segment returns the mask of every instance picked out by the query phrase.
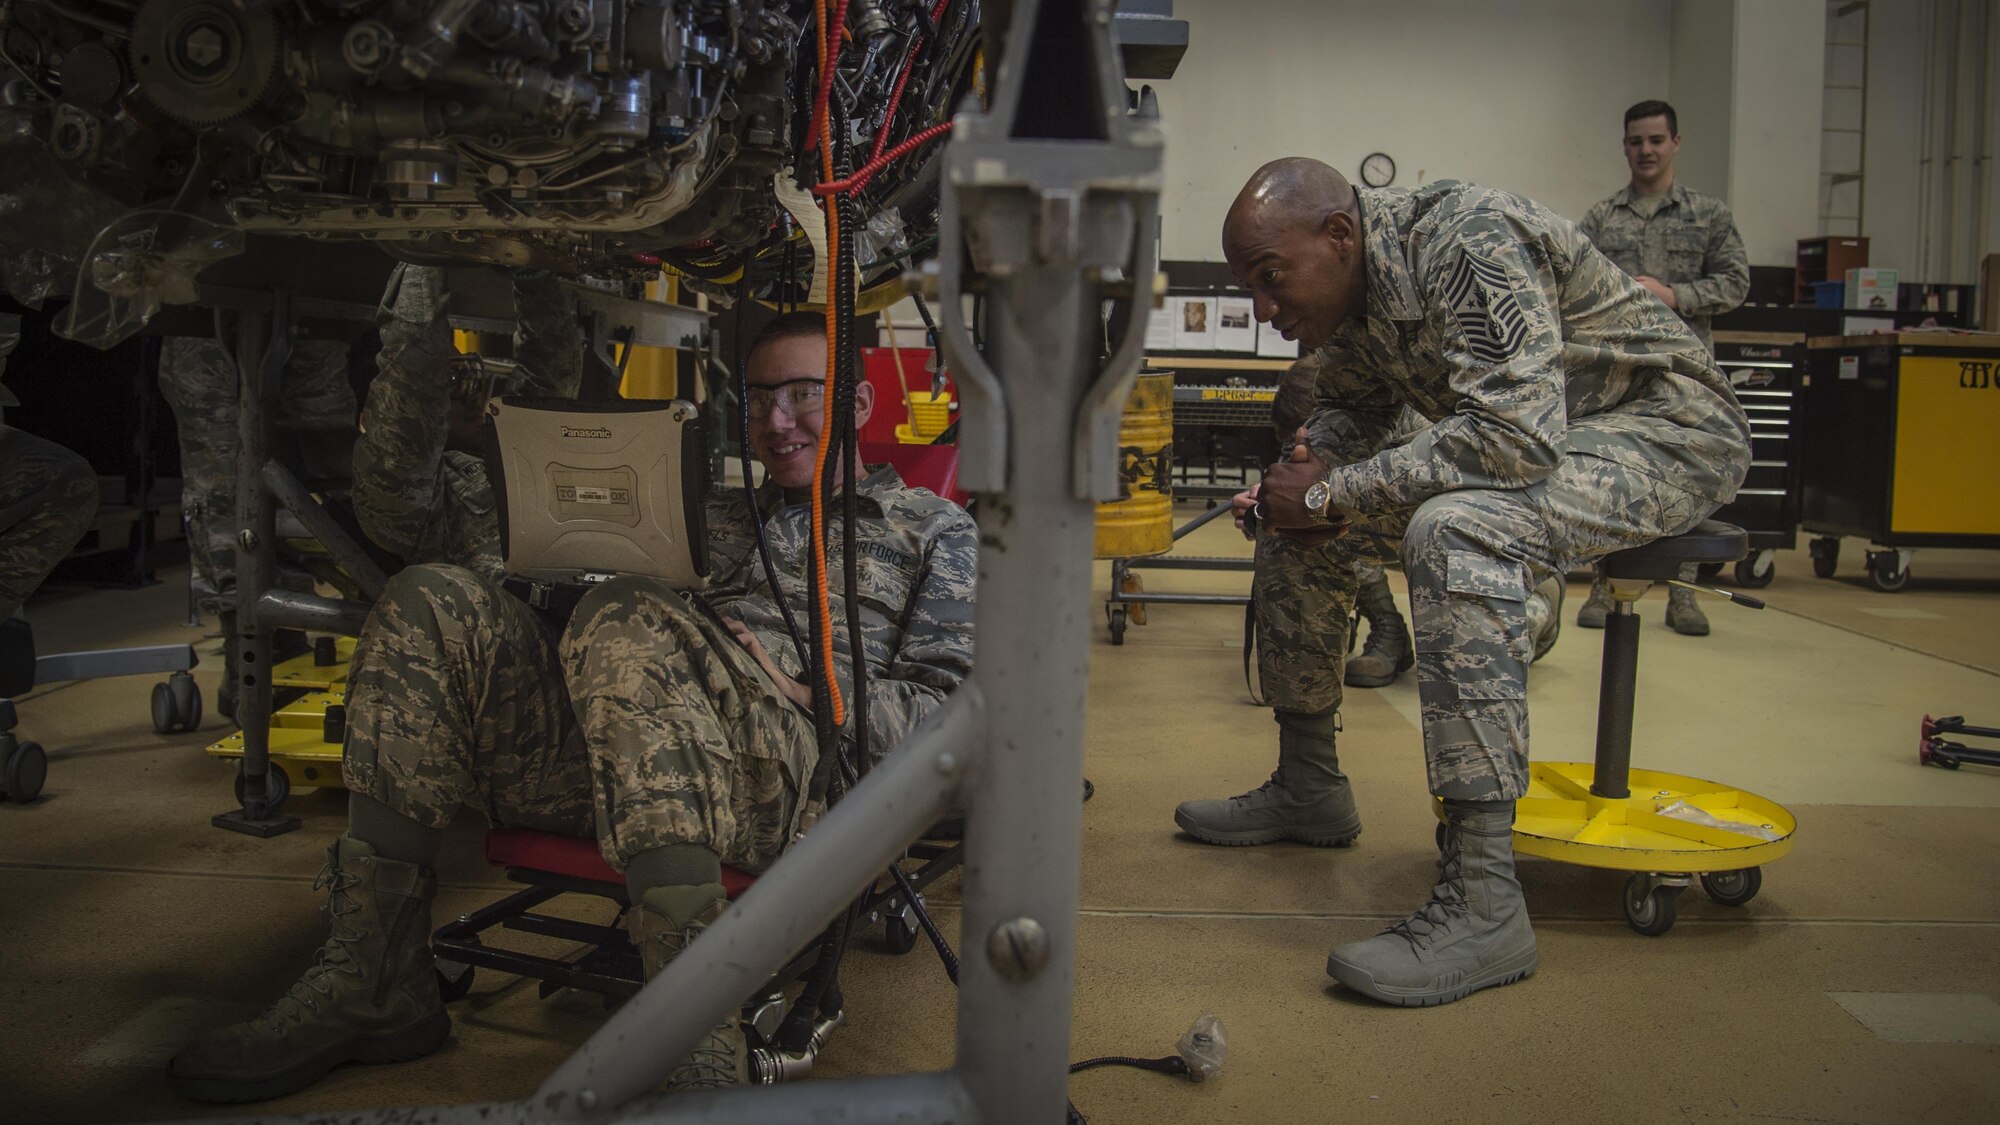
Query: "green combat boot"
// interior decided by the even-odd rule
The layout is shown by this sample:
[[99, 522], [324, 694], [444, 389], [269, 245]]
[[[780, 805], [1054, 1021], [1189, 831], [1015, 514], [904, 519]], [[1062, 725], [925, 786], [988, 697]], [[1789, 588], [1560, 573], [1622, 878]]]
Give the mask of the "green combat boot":
[[1458, 1000], [1478, 989], [1511, 983], [1534, 972], [1538, 964], [1535, 938], [1515, 874], [1511, 838], [1514, 803], [1446, 800], [1448, 824], [1431, 899], [1421, 910], [1375, 937], [1335, 948], [1328, 957], [1328, 974], [1349, 989], [1382, 1002], [1408, 1007], [1431, 1006]]
[[1694, 592], [1679, 586], [1670, 586], [1666, 622], [1678, 634], [1689, 636], [1707, 636], [1710, 631], [1709, 622], [1696, 600]]
[[1183, 802], [1176, 810], [1175, 820], [1181, 829], [1200, 842], [1228, 846], [1262, 845], [1285, 839], [1325, 848], [1347, 846], [1358, 836], [1361, 826], [1349, 781], [1339, 770], [1335, 747], [1336, 714], [1310, 715], [1279, 711], [1280, 737], [1279, 767], [1265, 784], [1251, 792], [1228, 799]]
[[1593, 583], [1588, 599], [1580, 609], [1576, 622], [1578, 627], [1588, 629], [1602, 629], [1613, 605], [1608, 580], [1599, 575]]
[[262, 1016], [212, 1032], [182, 1050], [169, 1063], [170, 1078], [183, 1096], [204, 1102], [245, 1102], [274, 1098], [305, 1088], [342, 1063], [395, 1063], [430, 1055], [444, 1043], [452, 1024], [439, 996], [429, 942], [434, 875], [416, 865], [379, 858], [367, 844], [344, 836], [330, 848], [328, 861], [314, 885], [328, 887], [332, 934], [304, 975]]
[[1346, 660], [1343, 681], [1348, 686], [1375, 688], [1387, 686], [1415, 664], [1413, 642], [1408, 626], [1398, 610], [1385, 578], [1379, 578], [1358, 590], [1357, 606], [1361, 615], [1370, 626], [1362, 653]]
[[[724, 887], [716, 883], [696, 886], [662, 886], [650, 888], [627, 914], [627, 931], [641, 955], [646, 980], [650, 981], [722, 913], [727, 904]], [[669, 1073], [666, 1088], [670, 1090], [711, 1089], [746, 1085], [749, 1081], [748, 1045], [741, 1025], [733, 1014], [695, 1044], [691, 1054]]]

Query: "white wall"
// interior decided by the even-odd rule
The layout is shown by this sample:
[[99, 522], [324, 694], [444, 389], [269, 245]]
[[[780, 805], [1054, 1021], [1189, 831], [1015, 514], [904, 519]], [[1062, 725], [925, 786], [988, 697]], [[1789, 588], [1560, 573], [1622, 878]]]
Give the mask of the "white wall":
[[1354, 177], [1364, 155], [1382, 150], [1396, 159], [1398, 187], [1453, 176], [1523, 193], [1574, 219], [1628, 180], [1620, 145], [1622, 110], [1637, 101], [1668, 96], [1673, 6], [1653, 0], [1397, 0], [1178, 0], [1173, 14], [1190, 22], [1190, 47], [1175, 78], [1157, 86], [1169, 140], [1165, 161], [1162, 257], [1220, 261], [1219, 232], [1226, 209], [1249, 174], [1269, 159], [1291, 155], [1316, 156]]
[[1924, 77], [1927, 25], [1915, 0], [1882, 5], [1872, 12], [1868, 32], [1863, 221], [1861, 233], [1870, 239], [1870, 264], [1903, 270], [1907, 281], [1924, 281], [1915, 274], [1919, 256], [1919, 166], [1924, 116]]
[[1677, 182], [1691, 189], [1728, 200], [1731, 168], [1732, 109], [1735, 84], [1736, 31], [1735, 0], [1674, 0], [1672, 7], [1670, 74], [1666, 100], [1674, 105], [1683, 142], [1675, 164]]
[[[1905, 281], [1973, 284], [1980, 256], [2000, 252], [2000, 171], [1989, 159], [1984, 189], [1975, 186], [1977, 106], [1983, 95], [1987, 105], [1985, 153], [2000, 151], [2000, 41], [2000, 5], [1990, 0], [1961, 0], [1967, 14], [1966, 35], [1961, 39], [1953, 0], [1875, 0], [1869, 22], [1864, 224], [1862, 233], [1870, 238], [1871, 264], [1901, 269]], [[1947, 101], [1955, 104], [1959, 160], [1947, 162], [1943, 126]], [[1956, 221], [1947, 222], [1945, 179], [1956, 179]], [[1991, 75], [1987, 91], [1977, 89], [1981, 54]], [[1956, 55], [1957, 90], [1947, 85], [1947, 57]], [[1927, 177], [1923, 160], [1928, 135], [1934, 159]], [[1982, 43], [1977, 12], [1983, 3], [1987, 16]], [[1982, 243], [1978, 226], [1982, 203], [1988, 228]]]
[[1826, 12], [1823, 0], [1745, 0], [1736, 4], [1728, 201], [1753, 265], [1791, 265], [1796, 259], [1796, 240], [1817, 235]]

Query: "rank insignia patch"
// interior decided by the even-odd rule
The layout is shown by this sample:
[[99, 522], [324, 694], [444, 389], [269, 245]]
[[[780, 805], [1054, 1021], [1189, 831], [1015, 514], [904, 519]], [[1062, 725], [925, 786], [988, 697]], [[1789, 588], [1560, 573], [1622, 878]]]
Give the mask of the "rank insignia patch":
[[1527, 319], [1514, 294], [1507, 274], [1501, 267], [1472, 253], [1465, 253], [1459, 257], [1445, 283], [1444, 295], [1448, 309], [1457, 321], [1470, 353], [1482, 363], [1503, 364], [1522, 349], [1528, 337]]

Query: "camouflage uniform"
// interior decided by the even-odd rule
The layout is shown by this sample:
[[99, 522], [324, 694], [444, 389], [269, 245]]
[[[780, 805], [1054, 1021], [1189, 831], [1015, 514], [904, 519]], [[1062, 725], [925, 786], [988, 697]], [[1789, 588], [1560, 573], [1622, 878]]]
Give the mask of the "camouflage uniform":
[[[1524, 604], [1535, 585], [1574, 563], [1686, 530], [1733, 496], [1749, 464], [1748, 425], [1733, 393], [1698, 339], [1660, 303], [1592, 247], [1576, 226], [1521, 196], [1444, 180], [1417, 189], [1359, 190], [1368, 283], [1365, 316], [1348, 321], [1323, 348], [1313, 445], [1325, 442], [1333, 511], [1349, 515], [1355, 530], [1321, 550], [1267, 535], [1258, 544], [1259, 566], [1259, 595], [1261, 627], [1285, 655], [1264, 665], [1264, 689], [1279, 708], [1314, 712], [1337, 700], [1352, 558], [1384, 555], [1398, 539], [1415, 618], [1422, 713], [1432, 793], [1472, 801], [1518, 798], [1526, 787], [1528, 743], [1525, 673], [1533, 651]], [[1434, 421], [1406, 442], [1392, 445], [1391, 434], [1405, 406]]]
[[[188, 522], [194, 583], [202, 608], [212, 614], [234, 611], [239, 374], [230, 350], [216, 339], [178, 338], [167, 339], [161, 355], [158, 384], [175, 415], [181, 454], [184, 513]], [[278, 424], [346, 429], [353, 425], [357, 408], [346, 374], [347, 346], [330, 340], [298, 340], [283, 369], [283, 390], [278, 401]], [[310, 589], [310, 578], [289, 569], [281, 581], [290, 588]]]
[[[773, 864], [810, 812], [802, 799], [819, 760], [812, 716], [791, 703], [727, 630], [655, 582], [625, 578], [606, 584], [581, 602], [561, 646], [564, 668], [589, 750], [601, 813], [609, 821], [600, 842], [608, 860], [619, 866], [640, 852], [675, 843], [705, 843], [730, 865], [754, 872]], [[930, 714], [970, 671], [977, 532], [972, 520], [953, 503], [906, 485], [886, 466], [857, 483], [857, 584], [867, 666], [868, 758], [878, 761]], [[805, 505], [790, 505], [772, 514], [764, 523], [782, 596], [803, 631], [812, 607], [804, 577], [811, 516]], [[753, 567], [749, 592], [718, 607], [748, 626], [783, 673], [802, 681], [804, 673], [765, 575]], [[854, 709], [840, 545], [836, 536], [828, 551], [837, 676], [844, 690], [851, 738]]]
[[[481, 457], [448, 448], [452, 358], [457, 354], [443, 314], [442, 269], [398, 265], [385, 294], [380, 319], [383, 342], [354, 454], [354, 507], [363, 532], [377, 545], [412, 563], [451, 561], [495, 582], [501, 576], [501, 548], [495, 495]], [[550, 278], [515, 284], [517, 385], [495, 392], [573, 398], [581, 382], [583, 340], [572, 294]]]
[[[598, 837], [608, 860], [620, 868], [636, 852], [687, 839], [712, 843], [727, 862], [756, 871], [770, 864], [796, 829], [802, 783], [816, 762], [812, 718], [789, 702], [726, 629], [670, 590], [639, 580], [615, 580], [584, 598], [563, 637], [497, 584], [465, 568], [436, 564], [411, 567], [392, 579], [361, 637], [349, 683], [350, 721], [344, 768], [347, 787], [427, 826], [442, 827], [466, 804], [482, 808], [492, 822]], [[963, 512], [881, 470], [861, 484], [864, 618], [869, 628], [871, 748], [883, 752], [935, 705], [969, 668], [973, 531]], [[792, 506], [768, 517], [774, 561], [797, 616], [807, 611], [800, 584], [803, 508]], [[738, 562], [735, 574], [751, 576], [750, 592], [718, 583], [706, 596], [725, 613], [760, 623], [779, 619], [759, 569]], [[789, 669], [796, 667], [781, 622], [775, 635], [758, 628], [768, 651]], [[708, 509], [747, 524], [748, 507], [738, 489]], [[660, 785], [662, 771], [689, 778], [680, 786]], [[716, 525], [739, 542], [749, 535]]]
[[[1383, 564], [1398, 560], [1393, 539], [1344, 537], [1319, 545], [1308, 545], [1266, 533], [1256, 541], [1253, 594], [1260, 679], [1266, 700], [1275, 710], [1317, 714], [1338, 710], [1343, 698], [1344, 669], [1358, 591], [1383, 578]], [[1317, 458], [1329, 464], [1342, 464], [1361, 455], [1342, 446], [1338, 414], [1326, 409], [1324, 400], [1306, 424], [1308, 444]], [[1399, 414], [1385, 441], [1404, 442], [1429, 425], [1429, 419], [1407, 408]], [[1291, 441], [1280, 439], [1282, 454], [1289, 458]]]
[[[83, 458], [56, 444], [0, 424], [0, 549], [0, 619], [9, 618], [86, 533], [96, 516], [100, 496], [95, 471]], [[0, 374], [4, 374], [6, 356], [19, 341], [19, 317], [0, 313]], [[16, 399], [0, 385], [0, 407], [18, 404]]]
[[1634, 206], [1640, 197], [1631, 185], [1592, 206], [1579, 226], [1596, 247], [1629, 275], [1648, 275], [1670, 286], [1676, 299], [1675, 311], [1712, 353], [1711, 317], [1739, 307], [1748, 291], [1750, 276], [1746, 250], [1727, 205], [1718, 199], [1691, 191], [1676, 182], [1649, 217]]

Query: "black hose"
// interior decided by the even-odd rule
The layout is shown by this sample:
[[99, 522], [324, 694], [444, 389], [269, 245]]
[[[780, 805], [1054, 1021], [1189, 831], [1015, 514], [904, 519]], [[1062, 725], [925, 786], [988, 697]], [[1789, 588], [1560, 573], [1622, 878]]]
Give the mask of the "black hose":
[[809, 668], [811, 664], [788, 600], [779, 584], [777, 570], [772, 558], [754, 481], [754, 462], [750, 444], [750, 416], [747, 375], [747, 350], [744, 335], [744, 316], [749, 300], [750, 281], [747, 268], [738, 283], [732, 329], [733, 357], [739, 403], [739, 441], [745, 493], [762, 569], [773, 599], [779, 608], [787, 631], [802, 668]]
[[1176, 1076], [1183, 1076], [1191, 1073], [1187, 1061], [1178, 1055], [1152, 1059], [1143, 1059], [1125, 1056], [1104, 1056], [1081, 1061], [1070, 1065], [1070, 1074], [1103, 1066], [1126, 1066]]

